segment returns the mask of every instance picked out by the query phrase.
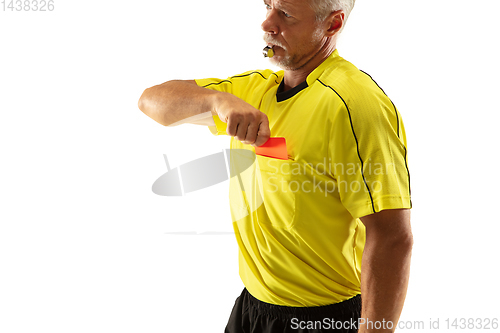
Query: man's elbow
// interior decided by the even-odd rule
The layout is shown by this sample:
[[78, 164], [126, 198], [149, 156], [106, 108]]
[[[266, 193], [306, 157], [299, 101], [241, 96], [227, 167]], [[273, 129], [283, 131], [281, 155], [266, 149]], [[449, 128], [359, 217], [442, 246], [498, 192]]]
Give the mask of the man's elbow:
[[151, 88], [147, 88], [142, 94], [138, 102], [138, 108], [146, 115], [155, 121], [162, 125], [166, 126], [170, 125], [161, 116], [162, 115], [158, 112], [156, 104], [153, 98], [151, 97], [152, 93]]

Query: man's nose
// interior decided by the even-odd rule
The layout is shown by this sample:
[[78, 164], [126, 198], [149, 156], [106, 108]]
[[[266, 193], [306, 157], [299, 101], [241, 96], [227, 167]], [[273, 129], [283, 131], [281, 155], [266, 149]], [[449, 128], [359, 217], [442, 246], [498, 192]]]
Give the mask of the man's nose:
[[266, 18], [261, 25], [262, 30], [267, 33], [272, 34], [278, 34], [279, 30], [277, 22], [277, 18], [274, 10], [270, 9], [272, 10], [269, 10], [267, 15]]

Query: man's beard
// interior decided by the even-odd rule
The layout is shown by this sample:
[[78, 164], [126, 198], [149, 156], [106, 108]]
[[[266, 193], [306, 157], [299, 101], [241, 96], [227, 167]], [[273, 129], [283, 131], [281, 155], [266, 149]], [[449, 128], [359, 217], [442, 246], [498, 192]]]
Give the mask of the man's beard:
[[286, 53], [280, 60], [271, 58], [270, 61], [275, 65], [282, 69], [291, 71], [300, 69], [303, 65], [299, 64], [301, 59], [303, 59], [303, 55], [299, 54], [290, 54]]
[[[290, 54], [287, 48], [279, 42], [273, 38], [267, 35], [264, 35], [264, 41], [267, 43], [272, 44], [283, 49], [285, 55], [279, 60], [274, 57], [270, 58], [271, 63], [285, 70], [291, 70], [289, 71], [297, 70], [301, 68], [307, 64], [319, 51], [314, 52], [314, 54], [311, 54], [311, 51], [317, 49], [321, 42], [320, 34], [320, 30], [316, 29], [309, 43], [298, 48], [294, 54]], [[306, 57], [309, 57], [305, 63], [303, 62]]]

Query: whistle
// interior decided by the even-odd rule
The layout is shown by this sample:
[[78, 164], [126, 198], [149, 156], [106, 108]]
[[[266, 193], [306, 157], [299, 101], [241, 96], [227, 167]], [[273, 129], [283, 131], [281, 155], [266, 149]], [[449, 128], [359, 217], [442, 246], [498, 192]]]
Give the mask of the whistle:
[[263, 49], [263, 53], [264, 57], [267, 57], [272, 58], [274, 55], [274, 51], [272, 47], [268, 46], [267, 46]]

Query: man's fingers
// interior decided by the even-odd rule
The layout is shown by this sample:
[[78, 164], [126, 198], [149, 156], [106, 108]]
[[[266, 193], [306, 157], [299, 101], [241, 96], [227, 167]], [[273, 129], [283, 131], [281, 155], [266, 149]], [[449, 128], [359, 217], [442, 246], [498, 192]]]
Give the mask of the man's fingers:
[[256, 141], [252, 144], [254, 147], [263, 145], [266, 141], [267, 142], [270, 137], [270, 130], [267, 115], [263, 114], [262, 120], [259, 127]]
[[244, 141], [241, 141], [245, 144], [252, 144], [255, 142], [258, 135], [258, 132], [260, 124], [260, 123], [255, 121], [251, 123], [250, 123], [247, 130], [246, 137]]
[[234, 136], [237, 134], [238, 124], [238, 120], [233, 117], [228, 117], [228, 119], [226, 129], [226, 133], [230, 136]]
[[[251, 110], [247, 109], [245, 110], [237, 111], [234, 109], [228, 112], [224, 112], [226, 115], [224, 120], [227, 120], [226, 133], [230, 136], [234, 137], [245, 144], [251, 144], [255, 146], [259, 146], [265, 143], [269, 139], [270, 135], [268, 116], [258, 110], [251, 107]], [[223, 119], [219, 116], [221, 120]]]
[[245, 122], [239, 122], [235, 137], [237, 139], [240, 141], [245, 141], [246, 135], [247, 137], [248, 126], [249, 124]]

